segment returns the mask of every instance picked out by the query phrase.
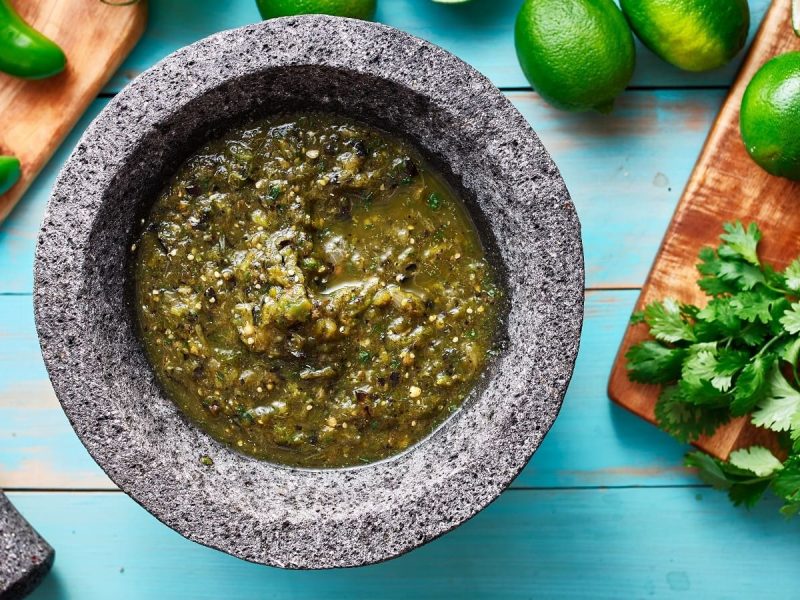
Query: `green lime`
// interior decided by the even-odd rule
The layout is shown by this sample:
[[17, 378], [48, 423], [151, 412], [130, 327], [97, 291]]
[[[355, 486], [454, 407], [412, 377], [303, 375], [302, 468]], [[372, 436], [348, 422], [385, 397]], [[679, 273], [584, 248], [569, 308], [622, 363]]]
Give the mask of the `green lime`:
[[743, 97], [740, 116], [740, 129], [747, 151], [759, 165], [771, 174], [800, 181], [800, 52], [792, 52], [775, 57], [762, 66], [750, 82]]
[[705, 71], [719, 67], [730, 61], [743, 47], [747, 38], [750, 20], [750, 13], [747, 0], [620, 0], [621, 7], [638, 38], [651, 50], [665, 61], [687, 71]]
[[368, 20], [372, 19], [375, 13], [377, 0], [256, 0], [260, 14], [264, 19], [305, 14], [324, 14]]
[[515, 29], [515, 41], [518, 58], [524, 74], [539, 94], [552, 105], [565, 110], [582, 111], [594, 108], [602, 112], [610, 112], [614, 98], [624, 90], [631, 78], [635, 63], [635, 51], [632, 35], [622, 14], [612, 0], [526, 0], [517, 17]]

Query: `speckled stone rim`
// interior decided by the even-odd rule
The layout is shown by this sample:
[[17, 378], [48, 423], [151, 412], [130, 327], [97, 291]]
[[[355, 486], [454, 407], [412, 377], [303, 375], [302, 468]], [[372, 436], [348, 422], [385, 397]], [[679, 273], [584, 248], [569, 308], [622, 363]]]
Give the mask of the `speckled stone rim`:
[[[516, 476], [539, 445], [557, 415], [574, 366], [582, 322], [584, 271], [578, 218], [557, 168], [523, 117], [489, 81], [459, 59], [420, 39], [379, 24], [320, 16], [277, 19], [217, 34], [176, 52], [140, 76], [110, 102], [85, 133], [58, 177], [42, 224], [35, 265], [35, 315], [42, 351], [55, 391], [71, 423], [90, 453], [116, 484], [160, 520], [188, 538], [253, 562], [289, 568], [326, 568], [364, 565], [394, 557], [449, 531], [489, 504]], [[130, 302], [129, 251], [139, 221], [165, 180], [197, 145], [235, 120], [282, 110], [325, 110], [359, 118], [406, 136], [437, 164], [462, 194], [505, 277], [508, 307], [504, 324], [507, 343], [466, 405], [430, 437], [402, 455], [372, 465], [344, 470], [295, 470], [254, 460], [223, 446], [187, 422], [160, 390], [137, 341]], [[214, 465], [201, 465], [200, 456], [210, 456]]]

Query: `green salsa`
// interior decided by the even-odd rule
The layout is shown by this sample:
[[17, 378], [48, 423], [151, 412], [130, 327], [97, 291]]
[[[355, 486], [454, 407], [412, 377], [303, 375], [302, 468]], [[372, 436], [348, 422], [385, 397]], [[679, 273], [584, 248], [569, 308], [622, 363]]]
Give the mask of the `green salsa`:
[[252, 456], [292, 466], [341, 467], [372, 462], [396, 454], [428, 435], [464, 402], [493, 351], [501, 293], [474, 226], [454, 192], [407, 143], [375, 127], [331, 114], [278, 115], [240, 127], [209, 143], [187, 159], [156, 200], [134, 247], [136, 307], [143, 346], [161, 385], [186, 416], [214, 438]]

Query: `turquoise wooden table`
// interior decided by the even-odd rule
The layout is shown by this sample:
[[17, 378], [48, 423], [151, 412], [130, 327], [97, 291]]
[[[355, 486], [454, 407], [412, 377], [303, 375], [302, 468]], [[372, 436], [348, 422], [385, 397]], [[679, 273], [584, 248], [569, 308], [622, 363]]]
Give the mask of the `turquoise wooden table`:
[[[586, 318], [580, 355], [562, 413], [543, 445], [513, 485], [490, 507], [455, 531], [401, 558], [366, 568], [321, 572], [290, 572], [245, 563], [181, 538], [120, 493], [88, 456], [71, 429], [52, 392], [39, 353], [31, 309], [32, 265], [37, 229], [55, 176], [88, 122], [127, 81], [171, 51], [221, 29], [243, 25], [259, 19], [252, 0], [155, 0], [144, 39], [0, 230], [0, 485], [24, 514], [58, 550], [54, 569], [34, 599], [205, 598], [462, 598], [605, 597], [800, 598], [800, 518], [789, 523], [777, 514], [778, 503], [769, 501], [747, 514], [680, 466], [685, 447], [608, 402], [605, 390], [610, 367], [629, 315], [675, 205], [737, 65], [707, 75], [687, 75], [663, 64], [640, 47], [636, 76], [611, 116], [566, 114], [548, 108], [526, 84], [514, 55], [512, 25], [520, 0], [476, 0], [468, 6], [433, 5], [427, 0], [382, 0], [377, 19], [442, 45], [479, 69], [503, 89], [534, 126], [561, 169], [582, 220], [587, 266]], [[769, 1], [750, 0], [754, 24], [758, 23]]]

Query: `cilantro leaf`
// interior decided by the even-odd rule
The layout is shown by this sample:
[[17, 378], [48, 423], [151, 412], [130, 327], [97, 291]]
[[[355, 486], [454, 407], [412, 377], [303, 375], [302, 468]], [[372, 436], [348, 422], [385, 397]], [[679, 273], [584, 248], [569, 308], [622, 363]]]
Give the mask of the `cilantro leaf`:
[[753, 323], [746, 326], [739, 331], [738, 334], [742, 342], [749, 346], [757, 347], [762, 346], [769, 332], [768, 328], [764, 325], [760, 323]]
[[760, 291], [744, 291], [739, 293], [730, 300], [731, 307], [733, 308], [735, 315], [741, 319], [752, 323], [758, 321], [764, 324], [768, 324], [772, 320], [771, 308], [777, 298]]
[[793, 442], [794, 442], [795, 450], [800, 452], [800, 411], [797, 411], [792, 417], [790, 421], [790, 436]]
[[729, 394], [720, 390], [713, 385], [711, 380], [705, 379], [689, 379], [683, 378], [677, 383], [685, 402], [700, 407], [707, 409], [718, 408], [726, 408], [729, 404]]
[[677, 380], [680, 376], [682, 362], [686, 354], [686, 350], [681, 348], [668, 348], [655, 341], [645, 341], [630, 348], [626, 354], [628, 375], [631, 380], [642, 383], [659, 384], [667, 383]]
[[697, 380], [704, 380], [709, 381], [714, 377], [717, 364], [716, 356], [717, 352], [716, 342], [706, 342], [702, 343], [697, 343], [690, 347], [687, 359], [683, 362], [682, 373], [683, 379], [696, 381]]
[[704, 341], [710, 341], [714, 339], [736, 335], [742, 329], [742, 323], [740, 318], [736, 314], [730, 302], [727, 298], [715, 298], [707, 303], [706, 307], [696, 313], [695, 334], [698, 338], [701, 334], [704, 338]]
[[715, 251], [712, 247], [706, 246], [700, 249], [699, 256], [700, 261], [696, 266], [698, 272], [702, 275], [715, 277], [718, 276], [718, 268], [720, 261]]
[[750, 354], [745, 351], [726, 348], [721, 348], [718, 353], [718, 361], [717, 372], [720, 374], [734, 374], [745, 366], [750, 360]]
[[720, 237], [726, 244], [721, 245], [718, 251], [719, 257], [728, 258], [740, 257], [749, 263], [757, 267], [761, 265], [757, 253], [757, 248], [762, 235], [757, 225], [753, 222], [745, 229], [740, 221], [733, 223], [727, 223], [723, 225], [724, 233]]
[[635, 311], [630, 318], [630, 324], [635, 325], [640, 324], [645, 322], [644, 313], [643, 311]]
[[788, 340], [779, 346], [777, 351], [780, 357], [791, 365], [796, 365], [798, 361], [798, 357], [800, 356], [800, 337], [796, 337]]
[[719, 276], [722, 280], [731, 282], [737, 286], [742, 290], [749, 290], [755, 287], [756, 285], [765, 283], [765, 278], [763, 272], [756, 266], [743, 262], [733, 260], [721, 262]]
[[790, 385], [779, 369], [775, 367], [772, 371], [769, 382], [769, 387], [767, 395], [758, 405], [758, 409], [752, 414], [752, 424], [776, 431], [785, 431], [790, 428], [793, 417], [800, 409], [800, 392]]
[[785, 461], [784, 467], [775, 477], [772, 483], [772, 488], [775, 493], [785, 501], [785, 506], [780, 510], [787, 516], [797, 513], [800, 508], [800, 455], [794, 455]]
[[680, 310], [683, 317], [691, 322], [696, 319], [699, 312], [700, 308], [696, 306], [690, 304], [680, 303]]
[[731, 453], [728, 460], [733, 465], [741, 469], [749, 471], [760, 477], [767, 477], [779, 470], [783, 468], [781, 461], [776, 458], [769, 449], [761, 446], [752, 446], [750, 447], [737, 450]]
[[791, 334], [795, 334], [800, 333], [800, 302], [791, 304], [789, 311], [788, 309], [779, 320], [785, 331]]
[[734, 392], [734, 398], [731, 404], [731, 411], [734, 416], [741, 416], [748, 413], [763, 399], [767, 389], [767, 375], [775, 360], [774, 355], [770, 354], [756, 355], [743, 369], [736, 381]]
[[702, 452], [691, 452], [685, 458], [685, 465], [696, 468], [701, 479], [716, 489], [727, 491], [730, 499], [736, 505], [744, 504], [749, 507], [753, 506], [762, 496], [770, 484], [770, 479], [754, 476], [751, 472], [712, 457]]
[[690, 324], [685, 321], [681, 313], [680, 305], [673, 299], [668, 298], [661, 302], [653, 302], [647, 305], [644, 310], [644, 318], [650, 328], [650, 332], [656, 339], [667, 342], [687, 341], [692, 342], [697, 340]]
[[738, 289], [733, 283], [716, 276], [712, 277], [709, 277], [698, 280], [698, 286], [709, 296], [718, 296], [735, 293]]
[[698, 469], [698, 474], [701, 479], [716, 489], [723, 490], [727, 490], [731, 487], [731, 483], [724, 471], [722, 467], [723, 463], [709, 455], [699, 451], [687, 453], [684, 462], [685, 466]]
[[718, 356], [718, 352], [715, 341], [714, 342], [697, 343], [689, 347], [687, 356], [683, 363], [679, 385], [683, 391], [685, 400], [690, 403], [700, 405], [718, 405], [723, 394], [731, 387], [732, 377], [736, 372], [747, 360], [747, 353], [726, 352], [724, 364], [720, 365]]
[[775, 270], [771, 265], [762, 264], [762, 269], [766, 280], [765, 284], [769, 290], [777, 296], [783, 297], [788, 291], [786, 284], [786, 278], [783, 273], [777, 272]]
[[800, 258], [797, 258], [787, 267], [783, 274], [785, 279], [785, 284], [788, 289], [796, 292], [800, 291]]
[[745, 366], [749, 363], [750, 355], [744, 351], [724, 348], [718, 351], [717, 361], [714, 370], [714, 375], [711, 381], [713, 386], [722, 391], [727, 391], [731, 388], [733, 377]]
[[715, 250], [709, 247], [704, 247], [700, 252], [699, 257], [701, 262], [695, 265], [702, 277], [698, 281], [699, 286], [708, 296], [717, 296], [735, 293], [738, 289], [730, 281], [726, 281], [720, 278], [720, 272], [722, 263]]
[[785, 517], [789, 518], [797, 514], [800, 510], [800, 502], [798, 503], [788, 503], [781, 507], [780, 511]]
[[733, 483], [728, 491], [728, 495], [733, 504], [737, 506], [742, 505], [751, 508], [761, 499], [771, 483], [770, 479], [758, 479], [742, 483]]
[[790, 309], [790, 302], [785, 298], [780, 298], [773, 303], [771, 311], [772, 319], [768, 326], [773, 336], [779, 336], [783, 335], [785, 330], [780, 322], [780, 319], [786, 311]]
[[730, 414], [726, 408], [709, 408], [694, 406], [686, 402], [679, 387], [670, 385], [663, 390], [655, 407], [655, 416], [660, 427], [679, 440], [685, 442], [693, 441], [704, 435], [711, 435], [721, 425], [730, 420]]

